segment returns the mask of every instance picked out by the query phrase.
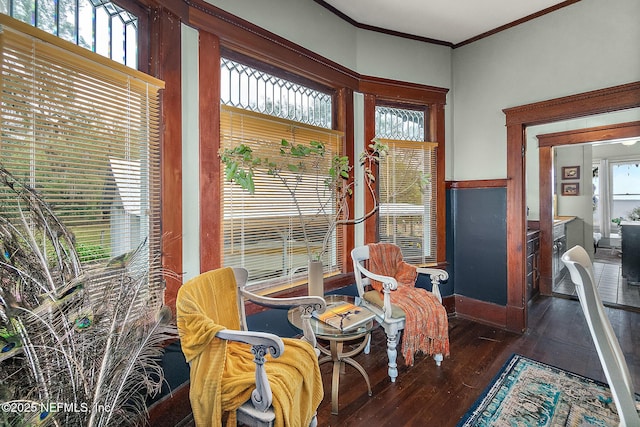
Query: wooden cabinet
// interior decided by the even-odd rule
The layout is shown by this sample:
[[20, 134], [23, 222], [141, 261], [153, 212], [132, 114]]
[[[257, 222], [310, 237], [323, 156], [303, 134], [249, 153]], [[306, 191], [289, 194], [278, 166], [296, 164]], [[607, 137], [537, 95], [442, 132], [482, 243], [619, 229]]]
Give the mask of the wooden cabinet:
[[623, 222], [621, 225], [621, 238], [622, 260], [622, 276], [627, 280], [629, 284], [637, 285], [640, 284], [640, 222], [636, 221], [637, 222]]
[[539, 274], [540, 260], [540, 234], [539, 230], [530, 230], [527, 234], [527, 265], [526, 288], [526, 300], [528, 301], [539, 292], [540, 272]]

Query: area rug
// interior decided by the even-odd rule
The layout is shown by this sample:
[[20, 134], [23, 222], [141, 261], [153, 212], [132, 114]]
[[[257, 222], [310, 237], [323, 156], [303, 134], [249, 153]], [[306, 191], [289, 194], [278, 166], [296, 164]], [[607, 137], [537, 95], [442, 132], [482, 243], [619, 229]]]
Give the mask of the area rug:
[[515, 354], [505, 364], [489, 386], [458, 424], [458, 427], [485, 426], [495, 427], [504, 426], [567, 426], [573, 427], [592, 426], [618, 426], [619, 420], [610, 390], [606, 384]]

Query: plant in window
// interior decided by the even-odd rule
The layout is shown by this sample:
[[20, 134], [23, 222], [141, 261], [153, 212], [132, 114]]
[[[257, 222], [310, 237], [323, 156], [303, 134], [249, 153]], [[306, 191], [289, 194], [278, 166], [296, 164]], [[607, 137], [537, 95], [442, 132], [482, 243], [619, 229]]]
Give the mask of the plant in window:
[[[370, 210], [359, 217], [352, 216], [349, 207], [349, 201], [353, 195], [355, 183], [351, 178], [354, 166], [349, 164], [349, 157], [337, 155], [332, 157], [328, 170], [323, 170], [323, 159], [326, 153], [324, 142], [313, 141], [306, 145], [292, 143], [282, 138], [278, 159], [273, 159], [256, 157], [249, 146], [242, 144], [220, 151], [219, 156], [225, 167], [225, 179], [230, 180], [252, 194], [256, 192], [255, 179], [258, 170], [265, 171], [268, 175], [279, 181], [289, 193], [295, 207], [302, 231], [309, 260], [320, 260], [327, 251], [334, 232], [339, 225], [360, 223], [374, 214], [378, 209], [378, 199], [373, 184], [375, 180], [373, 169], [383, 155], [388, 151], [388, 147], [375, 138], [368, 148], [360, 154], [359, 164], [363, 169], [365, 186], [374, 202]], [[303, 201], [309, 194], [299, 194], [297, 190], [301, 181], [310, 179], [316, 182], [317, 211], [311, 215], [303, 210]], [[308, 219], [320, 216], [327, 221], [324, 238], [319, 248], [314, 246], [309, 238]]]
[[638, 207], [636, 207], [629, 212], [628, 214], [628, 218], [632, 221], [640, 221], [640, 206]]

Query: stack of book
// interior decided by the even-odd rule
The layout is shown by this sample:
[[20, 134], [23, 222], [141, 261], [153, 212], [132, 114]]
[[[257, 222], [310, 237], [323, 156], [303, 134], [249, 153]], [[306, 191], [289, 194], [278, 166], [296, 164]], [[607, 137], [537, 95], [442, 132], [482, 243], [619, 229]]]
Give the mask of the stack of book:
[[348, 331], [358, 327], [375, 317], [374, 313], [364, 307], [358, 306], [346, 301], [340, 301], [327, 304], [326, 311], [321, 314], [314, 313], [313, 316], [319, 320], [330, 325], [331, 326], [342, 331]]

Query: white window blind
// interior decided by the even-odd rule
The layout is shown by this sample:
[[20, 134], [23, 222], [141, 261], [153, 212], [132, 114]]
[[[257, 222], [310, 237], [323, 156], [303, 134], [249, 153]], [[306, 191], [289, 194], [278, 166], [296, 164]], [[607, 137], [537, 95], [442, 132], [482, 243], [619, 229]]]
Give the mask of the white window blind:
[[412, 141], [381, 139], [389, 148], [389, 153], [380, 161], [380, 175], [379, 179], [380, 193], [379, 241], [384, 242], [393, 242], [401, 247], [404, 258], [413, 263], [423, 263], [435, 261], [436, 253], [436, 198], [435, 194], [436, 172], [436, 143]]
[[[252, 284], [260, 288], [291, 284], [306, 279], [307, 262], [310, 256], [322, 251], [323, 241], [331, 225], [326, 217], [335, 211], [335, 195], [325, 189], [324, 180], [328, 175], [332, 157], [337, 154], [343, 137], [340, 132], [223, 105], [221, 109], [221, 148], [232, 148], [244, 143], [252, 149], [255, 157], [275, 159], [280, 156], [280, 146], [282, 138], [293, 144], [308, 145], [312, 140], [326, 143], [326, 152], [323, 158], [314, 157], [306, 159], [308, 172], [299, 180], [293, 179], [293, 175], [283, 174], [290, 189], [275, 176], [269, 175], [263, 170], [258, 170], [255, 177], [255, 193], [251, 195], [236, 184], [227, 181], [222, 176], [224, 191], [223, 224], [223, 236], [224, 266], [244, 266], [248, 268]], [[338, 236], [334, 231], [329, 234], [329, 244], [322, 258], [326, 273], [335, 271], [341, 256]], [[298, 201], [297, 207], [290, 190], [294, 191]], [[305, 243], [305, 229], [309, 247]]]
[[[165, 86], [163, 82], [0, 14], [1, 119], [0, 162], [15, 178], [37, 190], [53, 208], [55, 213], [75, 235], [77, 249], [82, 262], [105, 261], [134, 249], [146, 240], [152, 253], [159, 253], [161, 233], [160, 225], [159, 154], [159, 90]], [[0, 208], [4, 212], [15, 212], [11, 193], [0, 190]]]

